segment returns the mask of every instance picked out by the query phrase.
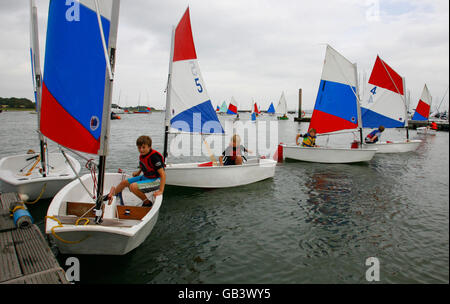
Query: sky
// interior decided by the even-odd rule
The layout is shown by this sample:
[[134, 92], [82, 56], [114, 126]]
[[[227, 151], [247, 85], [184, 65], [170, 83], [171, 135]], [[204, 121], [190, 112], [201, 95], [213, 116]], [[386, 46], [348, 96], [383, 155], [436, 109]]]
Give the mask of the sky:
[[[189, 5], [194, 40], [199, 64], [206, 88], [214, 106], [235, 97], [239, 109], [250, 109], [253, 99], [266, 111], [272, 101], [276, 107], [282, 92], [285, 92], [289, 110], [298, 110], [298, 90], [302, 89], [302, 109], [312, 110], [317, 94], [327, 43], [359, 67], [361, 91], [369, 76], [377, 55], [406, 79], [406, 87], [410, 92], [411, 108], [415, 108], [425, 83], [433, 96], [432, 110], [440, 104], [449, 84], [449, 0], [324, 0], [310, 1], [288, 0], [163, 0], [121, 0], [120, 10], [113, 101], [121, 106], [145, 105], [161, 109], [165, 106], [165, 91], [169, 65], [171, 30], [178, 22]], [[0, 0], [0, 97], [25, 97], [33, 100], [29, 47], [29, 0]], [[38, 5], [41, 65], [44, 72], [45, 41], [49, 0], [36, 0]], [[441, 105], [441, 110], [448, 109], [448, 92]]]

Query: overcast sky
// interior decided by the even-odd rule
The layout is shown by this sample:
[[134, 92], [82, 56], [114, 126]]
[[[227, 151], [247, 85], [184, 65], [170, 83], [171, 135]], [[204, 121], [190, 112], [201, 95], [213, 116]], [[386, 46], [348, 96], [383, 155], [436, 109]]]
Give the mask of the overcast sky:
[[[199, 64], [208, 91], [214, 106], [234, 96], [240, 108], [249, 109], [253, 98], [266, 110], [272, 101], [276, 106], [283, 90], [286, 95], [289, 110], [296, 110], [298, 105], [298, 89], [303, 88], [303, 109], [313, 109], [316, 96], [327, 43], [351, 61], [357, 63], [362, 81], [364, 72], [368, 78], [377, 54], [406, 79], [406, 85], [411, 93], [411, 107], [415, 108], [425, 83], [431, 91], [435, 108], [439, 104], [449, 84], [449, 0], [321, 0], [311, 1], [289, 0], [163, 0], [122, 0], [120, 9], [115, 86], [113, 103], [120, 101], [120, 106], [137, 105], [140, 94], [140, 104], [161, 108], [166, 104], [164, 91], [167, 81], [171, 27], [177, 24], [189, 4], [193, 32]], [[29, 0], [0, 0], [0, 97], [33, 97], [29, 50]], [[48, 0], [36, 0], [38, 7], [42, 70], [44, 61], [48, 5]], [[448, 108], [448, 93], [441, 108]]]

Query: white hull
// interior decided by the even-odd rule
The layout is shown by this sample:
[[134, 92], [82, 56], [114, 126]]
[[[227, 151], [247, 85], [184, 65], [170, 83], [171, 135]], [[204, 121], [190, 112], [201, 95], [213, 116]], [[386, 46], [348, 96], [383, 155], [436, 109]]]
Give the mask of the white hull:
[[[0, 160], [0, 179], [3, 183], [2, 188], [4, 192], [17, 192], [21, 197], [25, 197], [29, 200], [34, 200], [38, 198], [45, 185], [45, 190], [40, 198], [46, 199], [55, 196], [58, 191], [77, 177], [61, 153], [49, 153], [47, 162], [51, 166], [46, 177], [43, 177], [39, 171], [42, 167], [40, 161], [27, 177], [26, 173], [32, 168], [37, 158], [27, 161], [25, 160], [37, 154], [25, 154], [6, 157]], [[78, 174], [81, 168], [79, 162], [74, 158], [69, 155], [67, 155], [70, 160], [72, 165]]]
[[[109, 205], [105, 201], [104, 220], [103, 224], [97, 224], [83, 225], [84, 221], [77, 225], [63, 223], [63, 227], [54, 228], [56, 235], [66, 241], [79, 242], [75, 244], [67, 243], [54, 236], [51, 229], [59, 224], [54, 219], [46, 218], [46, 234], [49, 234], [56, 243], [61, 253], [68, 254], [109, 255], [123, 255], [131, 251], [143, 243], [151, 232], [157, 221], [159, 212], [163, 197], [161, 195], [156, 198], [152, 208], [142, 207], [141, 208], [151, 210], [139, 221], [117, 219], [117, 213], [116, 206], [120, 204], [115, 196], [111, 205]], [[53, 199], [48, 209], [47, 216], [67, 216], [67, 207], [66, 202], [77, 202], [94, 203], [93, 201], [82, 187], [79, 181], [75, 180], [62, 189]], [[118, 173], [105, 173], [105, 193], [109, 193], [110, 188], [117, 185], [122, 179], [123, 175]], [[123, 192], [123, 198], [126, 206], [140, 206], [142, 202], [133, 194], [127, 188]], [[88, 189], [92, 189], [92, 182], [90, 174], [86, 174], [80, 178]], [[117, 223], [132, 223], [125, 227], [119, 227], [108, 224], [112, 222]], [[128, 179], [131, 176], [123, 176]], [[153, 195], [149, 192], [148, 196]]]
[[422, 141], [420, 140], [408, 140], [410, 141], [406, 141], [384, 142], [378, 142], [374, 144], [363, 144], [363, 147], [368, 148], [375, 148], [377, 149], [377, 153], [402, 153], [414, 151], [416, 150]]
[[362, 149], [358, 148], [354, 149], [348, 148], [339, 148], [317, 147], [309, 148], [311, 147], [293, 146], [283, 145], [283, 157], [286, 158], [309, 162], [326, 163], [347, 163], [366, 162], [371, 160], [377, 151], [373, 148], [369, 149]]
[[199, 163], [175, 164], [168, 164], [166, 168], [166, 184], [171, 185], [204, 188], [222, 188], [239, 186], [249, 184], [273, 177], [275, 173], [276, 161], [269, 159], [260, 159], [260, 162], [256, 159], [252, 159], [242, 165], [224, 166], [198, 167]]
[[418, 127], [417, 129], [416, 127], [417, 134], [430, 135], [434, 136], [435, 134], [436, 136], [437, 131], [432, 129], [430, 129], [426, 127]]

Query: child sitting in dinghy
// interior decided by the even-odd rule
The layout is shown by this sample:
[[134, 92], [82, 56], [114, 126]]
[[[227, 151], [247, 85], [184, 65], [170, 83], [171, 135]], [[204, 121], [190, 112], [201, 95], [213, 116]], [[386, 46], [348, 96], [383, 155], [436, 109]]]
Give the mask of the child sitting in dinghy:
[[234, 134], [230, 143], [230, 144], [225, 150], [219, 158], [219, 161], [221, 166], [235, 165], [242, 165], [243, 161], [246, 161], [246, 157], [242, 154], [245, 153], [252, 153], [248, 149], [241, 145], [240, 144], [240, 140], [241, 142], [240, 136], [236, 134]]
[[384, 126], [379, 126], [379, 128], [378, 129], [373, 131], [366, 136], [365, 141], [366, 144], [370, 144], [375, 143], [380, 139], [381, 135], [381, 133], [385, 130]]
[[298, 145], [300, 144], [298, 141], [300, 137], [303, 137], [302, 146], [303, 147], [319, 147], [315, 145], [316, 135], [316, 130], [313, 128], [311, 128], [307, 133], [303, 135], [301, 134], [297, 134], [296, 139], [296, 144]]
[[145, 194], [146, 193], [154, 191], [153, 196], [155, 197], [163, 194], [164, 190], [166, 177], [164, 169], [165, 165], [163, 156], [157, 151], [152, 149], [152, 139], [148, 136], [141, 136], [136, 140], [136, 145], [140, 154], [139, 159], [139, 165], [140, 169], [132, 174], [133, 177], [122, 181], [118, 186], [112, 187], [108, 196], [110, 200], [115, 195], [121, 193], [124, 188], [128, 187], [130, 191], [140, 198], [143, 202], [143, 207], [152, 207], [153, 203], [149, 200]]

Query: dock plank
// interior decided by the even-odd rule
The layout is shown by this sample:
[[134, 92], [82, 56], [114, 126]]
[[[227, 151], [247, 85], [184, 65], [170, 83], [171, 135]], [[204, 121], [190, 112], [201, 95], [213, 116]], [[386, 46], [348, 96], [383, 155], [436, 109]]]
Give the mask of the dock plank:
[[0, 193], [0, 284], [68, 284], [64, 271], [60, 266], [38, 226], [32, 225], [25, 228], [17, 228], [14, 224], [13, 220], [9, 213], [11, 205], [21, 201], [17, 193]]
[[33, 224], [30, 228], [18, 229], [12, 231], [12, 235], [14, 242], [18, 258], [24, 275], [26, 275], [54, 268], [60, 266], [44, 239], [38, 227]]
[[20, 266], [19, 260], [18, 260], [11, 231], [4, 232], [0, 232], [0, 283], [9, 280], [17, 278], [23, 275]]

